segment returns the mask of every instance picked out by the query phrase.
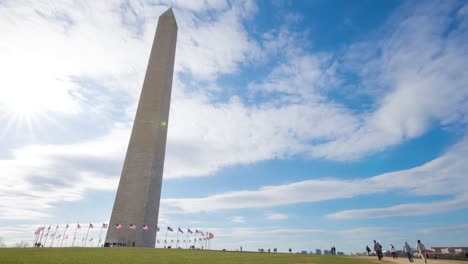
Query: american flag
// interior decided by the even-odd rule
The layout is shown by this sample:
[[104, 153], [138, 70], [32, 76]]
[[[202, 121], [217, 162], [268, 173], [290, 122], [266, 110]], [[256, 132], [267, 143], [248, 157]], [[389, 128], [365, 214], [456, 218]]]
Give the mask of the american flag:
[[130, 224], [129, 228], [133, 230], [137, 229], [136, 228], [136, 225], [132, 224]]
[[193, 232], [189, 229], [188, 228], [188, 233], [193, 234]]
[[94, 228], [93, 224], [90, 223], [89, 226], [89, 228]]
[[143, 228], [142, 229], [146, 231], [147, 230], [149, 230], [149, 227], [147, 225], [143, 225]]
[[37, 229], [36, 230], [34, 233], [35, 235], [39, 235], [42, 230], [42, 228], [40, 227]]
[[211, 233], [209, 233], [208, 238], [209, 239], [213, 239], [214, 237], [215, 236]]
[[80, 229], [81, 229], [81, 225], [79, 224], [77, 224], [77, 228]]
[[168, 226], [167, 229], [167, 230], [172, 232], [174, 230], [172, 228]]
[[178, 228], [178, 232], [183, 233], [184, 233], [180, 227]]
[[61, 237], [61, 235], [59, 235], [56, 237], [57, 239]]
[[197, 228], [195, 232], [197, 233], [201, 233], [201, 230], [200, 232]]
[[93, 238], [92, 238], [88, 241], [93, 241]]
[[122, 225], [120, 224], [116, 224], [115, 227], [117, 229], [122, 229]]
[[67, 229], [69, 227], [68, 223], [65, 228]]
[[102, 228], [108, 228], [108, 224], [102, 224]]
[[159, 232], [160, 230], [160, 229], [157, 225], [156, 227], [156, 231]]

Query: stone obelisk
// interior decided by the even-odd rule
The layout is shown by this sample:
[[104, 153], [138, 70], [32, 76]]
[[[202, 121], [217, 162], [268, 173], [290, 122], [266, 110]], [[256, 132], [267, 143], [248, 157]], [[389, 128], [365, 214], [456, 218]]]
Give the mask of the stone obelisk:
[[[172, 9], [169, 9], [159, 17], [158, 23], [141, 94], [120, 180], [105, 242], [107, 246], [120, 246], [155, 247], [156, 231], [158, 221], [167, 132], [167, 128], [171, 94], [178, 27]], [[148, 230], [143, 230], [144, 225], [148, 226]], [[133, 225], [134, 229], [129, 227]]]

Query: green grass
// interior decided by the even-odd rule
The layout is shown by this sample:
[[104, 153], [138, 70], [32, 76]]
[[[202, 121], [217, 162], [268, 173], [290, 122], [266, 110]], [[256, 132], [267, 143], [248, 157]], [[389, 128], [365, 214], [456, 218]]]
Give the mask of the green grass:
[[8, 248], [4, 249], [0, 249], [0, 264], [20, 263], [55, 264], [69, 264], [67, 263], [88, 264], [94, 263], [103, 264], [115, 264], [124, 263], [139, 264], [148, 263], [167, 264], [186, 263], [201, 264], [224, 263], [228, 264], [235, 263], [247, 263], [262, 264], [305, 263], [320, 264], [324, 263], [331, 264], [359, 264], [372, 263], [365, 259], [339, 256], [321, 256], [301, 254], [296, 254], [231, 252], [191, 250], [159, 249], [131, 248], [27, 248], [23, 249], [17, 248]]

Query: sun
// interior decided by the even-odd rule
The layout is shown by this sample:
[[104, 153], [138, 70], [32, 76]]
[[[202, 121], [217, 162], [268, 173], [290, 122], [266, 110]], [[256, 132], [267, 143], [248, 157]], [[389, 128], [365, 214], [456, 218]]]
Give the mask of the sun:
[[0, 99], [0, 106], [2, 110], [2, 114], [9, 119], [13, 119], [13, 121], [19, 121], [32, 122], [39, 118], [44, 113], [45, 107], [41, 101], [41, 96], [36, 96], [33, 92], [31, 95], [30, 91], [24, 91], [24, 89], [13, 89], [2, 93], [2, 99]]

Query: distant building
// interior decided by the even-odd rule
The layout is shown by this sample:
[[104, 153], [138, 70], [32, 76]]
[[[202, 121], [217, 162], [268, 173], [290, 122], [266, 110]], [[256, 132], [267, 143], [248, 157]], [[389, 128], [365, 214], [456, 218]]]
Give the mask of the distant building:
[[337, 252], [337, 255], [344, 255], [344, 253], [342, 252]]
[[322, 254], [322, 251], [320, 249], [316, 249], [315, 254], [320, 255]]
[[432, 248], [428, 248], [428, 250], [432, 251], [436, 254], [463, 254], [466, 252], [468, 252], [468, 247], [430, 247]]
[[323, 251], [323, 254], [327, 255], [331, 254], [331, 251], [326, 249]]

